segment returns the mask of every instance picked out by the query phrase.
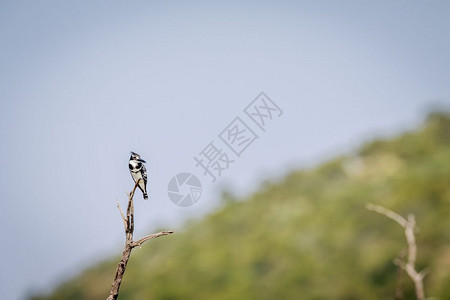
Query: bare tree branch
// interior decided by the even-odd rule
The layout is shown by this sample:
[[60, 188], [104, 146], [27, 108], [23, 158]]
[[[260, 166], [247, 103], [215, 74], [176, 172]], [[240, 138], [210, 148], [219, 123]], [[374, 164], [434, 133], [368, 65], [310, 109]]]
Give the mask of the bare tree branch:
[[152, 239], [162, 236], [171, 234], [174, 232], [172, 231], [161, 231], [161, 232], [153, 234], [148, 235], [135, 242], [134, 241], [131, 245], [133, 248], [139, 246], [139, 247], [144, 243], [149, 240]]
[[417, 249], [414, 231], [416, 224], [414, 215], [410, 214], [406, 219], [398, 214], [390, 210], [380, 206], [371, 204], [368, 204], [366, 207], [368, 210], [377, 212], [395, 221], [403, 227], [405, 232], [406, 239], [408, 246], [407, 258], [406, 262], [398, 258], [394, 260], [394, 263], [404, 270], [412, 280], [415, 286], [416, 296], [418, 300], [425, 300], [425, 294], [423, 284], [423, 279], [427, 272], [426, 270], [422, 270], [421, 272], [417, 272], [415, 268], [416, 259], [417, 255]]
[[140, 178], [135, 184], [133, 189], [128, 195], [128, 203], [127, 207], [126, 216], [121, 208], [119, 203], [117, 201], [117, 206], [121, 215], [124, 225], [125, 232], [126, 238], [125, 244], [121, 259], [117, 267], [115, 276], [111, 287], [110, 294], [107, 300], [115, 300], [118, 298], [119, 292], [120, 287], [132, 249], [138, 246], [140, 246], [147, 241], [161, 236], [168, 235], [173, 233], [173, 231], [164, 231], [157, 233], [148, 235], [142, 238], [135, 242], [133, 241], [134, 223], [134, 207], [133, 198], [137, 187], [140, 181]]
[[127, 228], [127, 220], [122, 209], [121, 208], [119, 203], [117, 200], [117, 208], [118, 208], [124, 223], [124, 227], [126, 231]]
[[369, 210], [377, 212], [384, 215], [400, 224], [403, 228], [405, 228], [407, 221], [403, 217], [396, 213], [383, 207], [377, 205], [371, 204], [367, 204], [366, 208]]

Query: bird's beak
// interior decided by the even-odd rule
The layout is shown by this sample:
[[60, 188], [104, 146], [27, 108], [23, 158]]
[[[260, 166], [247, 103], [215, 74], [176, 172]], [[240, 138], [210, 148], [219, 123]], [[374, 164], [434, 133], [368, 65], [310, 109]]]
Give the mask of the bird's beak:
[[136, 159], [140, 162], [145, 163], [147, 162], [145, 160], [138, 158], [140, 159]]

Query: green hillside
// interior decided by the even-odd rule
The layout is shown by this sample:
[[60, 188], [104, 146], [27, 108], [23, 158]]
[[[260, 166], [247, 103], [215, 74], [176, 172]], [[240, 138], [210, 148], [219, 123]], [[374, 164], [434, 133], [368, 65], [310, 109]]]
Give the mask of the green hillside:
[[[403, 215], [414, 212], [420, 231], [417, 235], [418, 251], [418, 270], [428, 266], [430, 274], [425, 278], [426, 295], [450, 300], [450, 114], [434, 113], [429, 116], [425, 124], [415, 131], [406, 133], [392, 140], [375, 141], [363, 146], [358, 153], [336, 158], [313, 169], [293, 172], [278, 182], [266, 183], [258, 192], [246, 199], [235, 199], [225, 195], [221, 209], [171, 236], [152, 241], [133, 251], [122, 285], [119, 299], [316, 299], [377, 299], [394, 299], [398, 268], [392, 262], [406, 245], [403, 231], [398, 224], [381, 215], [365, 210], [365, 204], [370, 202], [384, 206]], [[116, 256], [109, 261], [98, 264], [55, 290], [50, 296], [31, 299], [106, 299], [118, 260]], [[404, 299], [415, 299], [413, 285], [405, 274], [402, 280]]]

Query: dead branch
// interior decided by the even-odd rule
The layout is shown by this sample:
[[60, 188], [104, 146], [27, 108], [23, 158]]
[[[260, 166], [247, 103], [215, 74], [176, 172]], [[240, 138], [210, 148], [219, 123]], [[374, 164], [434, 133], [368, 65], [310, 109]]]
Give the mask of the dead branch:
[[425, 276], [427, 271], [423, 270], [419, 272], [416, 271], [415, 266], [416, 259], [417, 255], [417, 249], [414, 232], [416, 224], [414, 215], [410, 214], [406, 219], [398, 214], [390, 210], [380, 206], [371, 204], [368, 204], [366, 207], [368, 210], [377, 212], [397, 222], [404, 229], [407, 243], [408, 245], [407, 257], [406, 262], [399, 258], [395, 259], [394, 263], [405, 271], [412, 280], [414, 284], [415, 288], [416, 296], [418, 300], [425, 300], [425, 294], [423, 284], [423, 279]]
[[126, 212], [126, 216], [121, 208], [119, 203], [117, 201], [117, 206], [121, 215], [124, 225], [125, 232], [126, 238], [125, 244], [121, 259], [117, 267], [115, 276], [111, 287], [110, 294], [107, 300], [116, 300], [118, 297], [120, 287], [132, 249], [138, 246], [140, 246], [147, 241], [161, 236], [168, 235], [173, 233], [173, 231], [162, 231], [158, 233], [148, 235], [142, 238], [137, 241], [133, 241], [134, 223], [134, 207], [133, 198], [137, 187], [140, 181], [140, 178], [135, 184], [133, 189], [128, 195], [128, 203]]

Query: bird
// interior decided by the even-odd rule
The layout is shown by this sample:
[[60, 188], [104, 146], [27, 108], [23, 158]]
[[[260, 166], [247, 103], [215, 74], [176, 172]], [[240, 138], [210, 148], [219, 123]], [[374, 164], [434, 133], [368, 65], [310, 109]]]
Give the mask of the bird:
[[146, 169], [144, 163], [146, 163], [146, 161], [140, 158], [140, 155], [132, 151], [131, 150], [131, 155], [129, 161], [129, 167], [130, 173], [135, 183], [140, 179], [141, 179], [138, 186], [142, 192], [144, 200], [148, 199], [147, 191], [146, 187], [147, 183], [147, 174]]

